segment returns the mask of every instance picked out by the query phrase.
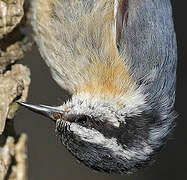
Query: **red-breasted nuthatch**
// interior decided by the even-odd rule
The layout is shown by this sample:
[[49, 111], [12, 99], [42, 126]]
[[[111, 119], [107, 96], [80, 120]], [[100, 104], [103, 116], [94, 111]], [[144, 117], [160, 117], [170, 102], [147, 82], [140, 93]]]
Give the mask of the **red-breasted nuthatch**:
[[163, 145], [174, 126], [175, 113], [173, 109], [175, 97], [176, 66], [177, 58], [175, 34], [173, 24], [170, 0], [51, 0], [33, 0], [32, 7], [32, 23], [35, 34], [35, 39], [42, 55], [50, 69], [53, 77], [61, 87], [72, 93], [72, 99], [61, 106], [57, 107], [53, 107], [41, 105], [34, 105], [23, 103], [20, 104], [32, 110], [47, 116], [56, 121], [56, 131], [62, 142], [71, 153], [78, 159], [86, 165], [99, 171], [124, 174], [133, 172], [142, 167], [148, 165], [154, 155]]

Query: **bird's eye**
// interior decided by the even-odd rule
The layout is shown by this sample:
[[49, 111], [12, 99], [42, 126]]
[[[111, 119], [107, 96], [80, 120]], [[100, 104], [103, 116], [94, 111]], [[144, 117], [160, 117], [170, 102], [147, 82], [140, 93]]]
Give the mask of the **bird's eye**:
[[84, 115], [80, 115], [78, 116], [77, 116], [75, 121], [78, 123], [85, 124], [86, 124], [89, 118], [88, 116]]

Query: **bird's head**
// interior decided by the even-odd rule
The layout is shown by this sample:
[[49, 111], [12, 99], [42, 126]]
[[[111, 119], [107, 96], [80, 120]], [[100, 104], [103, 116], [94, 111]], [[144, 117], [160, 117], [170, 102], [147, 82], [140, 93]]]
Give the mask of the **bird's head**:
[[122, 104], [118, 101], [119, 97], [113, 100], [105, 98], [99, 98], [88, 96], [85, 94], [79, 94], [73, 96], [71, 101], [67, 101], [63, 106], [53, 107], [41, 105], [34, 105], [23, 103], [19, 103], [22, 105], [33, 111], [34, 111], [49, 117], [56, 122], [56, 131], [62, 142], [75, 157], [86, 165], [92, 168], [100, 171], [104, 171], [112, 173], [119, 173], [121, 174], [133, 172], [140, 166], [144, 166], [152, 153], [152, 149], [147, 140], [148, 138], [148, 127], [150, 123], [150, 118], [148, 113], [144, 111], [145, 109], [143, 100], [138, 95], [132, 99], [127, 101], [136, 104], [136, 108], [132, 107], [131, 104]]

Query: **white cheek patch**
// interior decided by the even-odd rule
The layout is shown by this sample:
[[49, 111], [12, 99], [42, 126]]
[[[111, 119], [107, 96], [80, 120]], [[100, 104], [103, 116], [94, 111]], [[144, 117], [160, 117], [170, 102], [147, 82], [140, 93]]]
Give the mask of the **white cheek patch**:
[[97, 97], [97, 96], [94, 98], [90, 98], [90, 95], [88, 94], [77, 94], [75, 97], [74, 95], [71, 102], [67, 102], [65, 106], [67, 107], [69, 111], [68, 113], [71, 114], [84, 114], [95, 117], [100, 117], [100, 120], [104, 122], [105, 121], [107, 121], [112, 125], [116, 127], [118, 127], [120, 126], [119, 117], [115, 117], [117, 116], [116, 111], [116, 109], [111, 106], [112, 100], [110, 101], [102, 100]]
[[[68, 109], [68, 113], [71, 114], [84, 114], [95, 117], [99, 117], [100, 121], [107, 121], [112, 125], [115, 127], [119, 127], [121, 122], [125, 123], [125, 116], [131, 117], [134, 116], [141, 114], [142, 110], [142, 108], [145, 109], [145, 103], [146, 105], [145, 98], [146, 96], [141, 94], [142, 89], [138, 89], [137, 91], [131, 93], [127, 96], [122, 96], [111, 98], [106, 99], [102, 99], [99, 95], [98, 93], [98, 96], [91, 97], [90, 94], [84, 93], [80, 93], [73, 96], [71, 101], [67, 101], [66, 104], [62, 106], [62, 109]], [[117, 104], [121, 104], [120, 106]]]
[[112, 151], [113, 151], [114, 156], [118, 156], [122, 158], [130, 160], [132, 158], [137, 156], [137, 154], [141, 154], [141, 156], [139, 157], [137, 157], [144, 161], [147, 157], [141, 152], [145, 150], [147, 152], [144, 152], [149, 154], [153, 151], [151, 147], [143, 142], [142, 143], [143, 147], [144, 145], [144, 149], [130, 149], [126, 150], [119, 144], [117, 142], [116, 138], [113, 138], [109, 139], [103, 136], [104, 135], [94, 129], [88, 129], [85, 127], [83, 127], [75, 123], [72, 123], [70, 126], [70, 130], [75, 134], [81, 138], [81, 140], [91, 143], [95, 144], [100, 145], [104, 148], [106, 148]]

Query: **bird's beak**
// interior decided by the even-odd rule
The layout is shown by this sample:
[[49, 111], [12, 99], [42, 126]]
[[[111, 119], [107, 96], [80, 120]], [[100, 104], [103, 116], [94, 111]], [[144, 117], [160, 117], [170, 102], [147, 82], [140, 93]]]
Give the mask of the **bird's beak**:
[[44, 105], [34, 105], [22, 102], [16, 102], [20, 105], [32, 111], [45, 116], [55, 121], [58, 119], [62, 118], [63, 117], [63, 113], [65, 113], [61, 110], [57, 109], [57, 107], [48, 106]]

